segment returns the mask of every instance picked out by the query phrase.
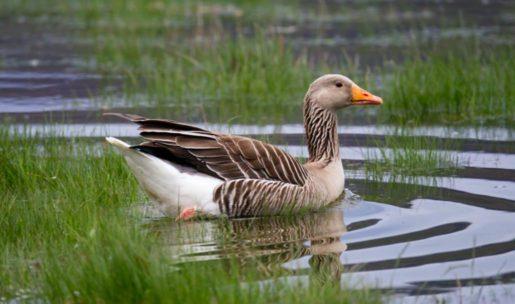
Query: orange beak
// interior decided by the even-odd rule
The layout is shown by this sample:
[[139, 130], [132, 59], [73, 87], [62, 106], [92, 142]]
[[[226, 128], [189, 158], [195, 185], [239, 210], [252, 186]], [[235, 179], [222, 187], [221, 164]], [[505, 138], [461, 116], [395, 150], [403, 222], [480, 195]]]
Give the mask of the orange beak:
[[381, 105], [383, 102], [382, 98], [378, 96], [376, 96], [365, 90], [354, 84], [353, 84], [351, 88], [352, 96], [352, 105]]

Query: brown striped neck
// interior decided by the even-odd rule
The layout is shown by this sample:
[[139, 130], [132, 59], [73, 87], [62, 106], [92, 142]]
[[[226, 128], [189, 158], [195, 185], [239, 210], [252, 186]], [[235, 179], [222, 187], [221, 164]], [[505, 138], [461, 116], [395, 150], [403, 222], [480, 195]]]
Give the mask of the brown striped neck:
[[304, 110], [304, 125], [306, 133], [309, 156], [308, 162], [316, 162], [321, 161], [327, 164], [334, 160], [339, 160], [339, 143], [337, 131], [337, 118], [335, 113], [329, 110], [323, 108], [316, 104], [309, 94], [305, 98], [303, 112]]

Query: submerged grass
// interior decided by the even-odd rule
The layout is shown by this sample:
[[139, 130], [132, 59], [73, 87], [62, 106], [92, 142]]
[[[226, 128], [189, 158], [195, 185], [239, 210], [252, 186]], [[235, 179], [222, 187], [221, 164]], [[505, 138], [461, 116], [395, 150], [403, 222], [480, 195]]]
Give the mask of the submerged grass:
[[[0, 230], [3, 234], [0, 246], [0, 295], [3, 300], [65, 302], [151, 302], [188, 303], [211, 302], [235, 303], [304, 302], [379, 302], [378, 294], [369, 290], [352, 291], [332, 285], [296, 285], [270, 276], [270, 284], [254, 282], [254, 273], [242, 273], [236, 262], [229, 266], [217, 262], [209, 265], [181, 267], [164, 247], [159, 235], [145, 228], [142, 214], [135, 209], [144, 200], [134, 179], [126, 169], [123, 159], [108, 149], [100, 149], [80, 140], [65, 140], [52, 137], [29, 137], [22, 134], [10, 134], [5, 127], [0, 132], [0, 164], [2, 171], [0, 178]], [[176, 239], [181, 239], [181, 228], [179, 224]]]

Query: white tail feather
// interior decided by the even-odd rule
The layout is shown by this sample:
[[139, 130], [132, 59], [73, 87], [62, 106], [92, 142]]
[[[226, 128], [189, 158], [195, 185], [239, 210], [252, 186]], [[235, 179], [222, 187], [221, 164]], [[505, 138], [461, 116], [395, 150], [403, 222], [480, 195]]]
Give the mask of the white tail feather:
[[192, 173], [190, 168], [187, 172], [179, 165], [168, 162], [151, 155], [141, 152], [135, 149], [131, 149], [127, 143], [113, 137], [107, 137], [106, 140], [117, 148], [124, 156], [128, 165], [143, 188], [148, 194], [153, 199], [158, 203], [162, 211], [171, 216], [176, 216], [182, 209], [190, 207], [195, 207], [206, 213], [213, 215], [220, 215], [218, 205], [213, 202], [213, 193], [215, 188], [222, 183], [222, 180], [197, 172]]
[[106, 137], [106, 139], [109, 143], [113, 145], [122, 151], [125, 149], [131, 148], [130, 147], [130, 145], [116, 138], [112, 137]]

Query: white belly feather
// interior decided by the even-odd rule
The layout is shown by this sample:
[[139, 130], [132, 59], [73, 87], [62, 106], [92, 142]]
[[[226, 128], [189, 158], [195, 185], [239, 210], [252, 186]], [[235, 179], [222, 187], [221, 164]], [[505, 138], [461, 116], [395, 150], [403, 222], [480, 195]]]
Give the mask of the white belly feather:
[[216, 187], [224, 181], [199, 172], [195, 172], [188, 168], [160, 159], [156, 157], [130, 148], [129, 144], [112, 137], [107, 137], [106, 140], [115, 146], [122, 152], [129, 166], [142, 187], [152, 199], [156, 201], [163, 212], [170, 216], [174, 216], [180, 213], [184, 208], [193, 207], [199, 208], [202, 212], [217, 216], [220, 215], [219, 205], [213, 202], [213, 193]]

